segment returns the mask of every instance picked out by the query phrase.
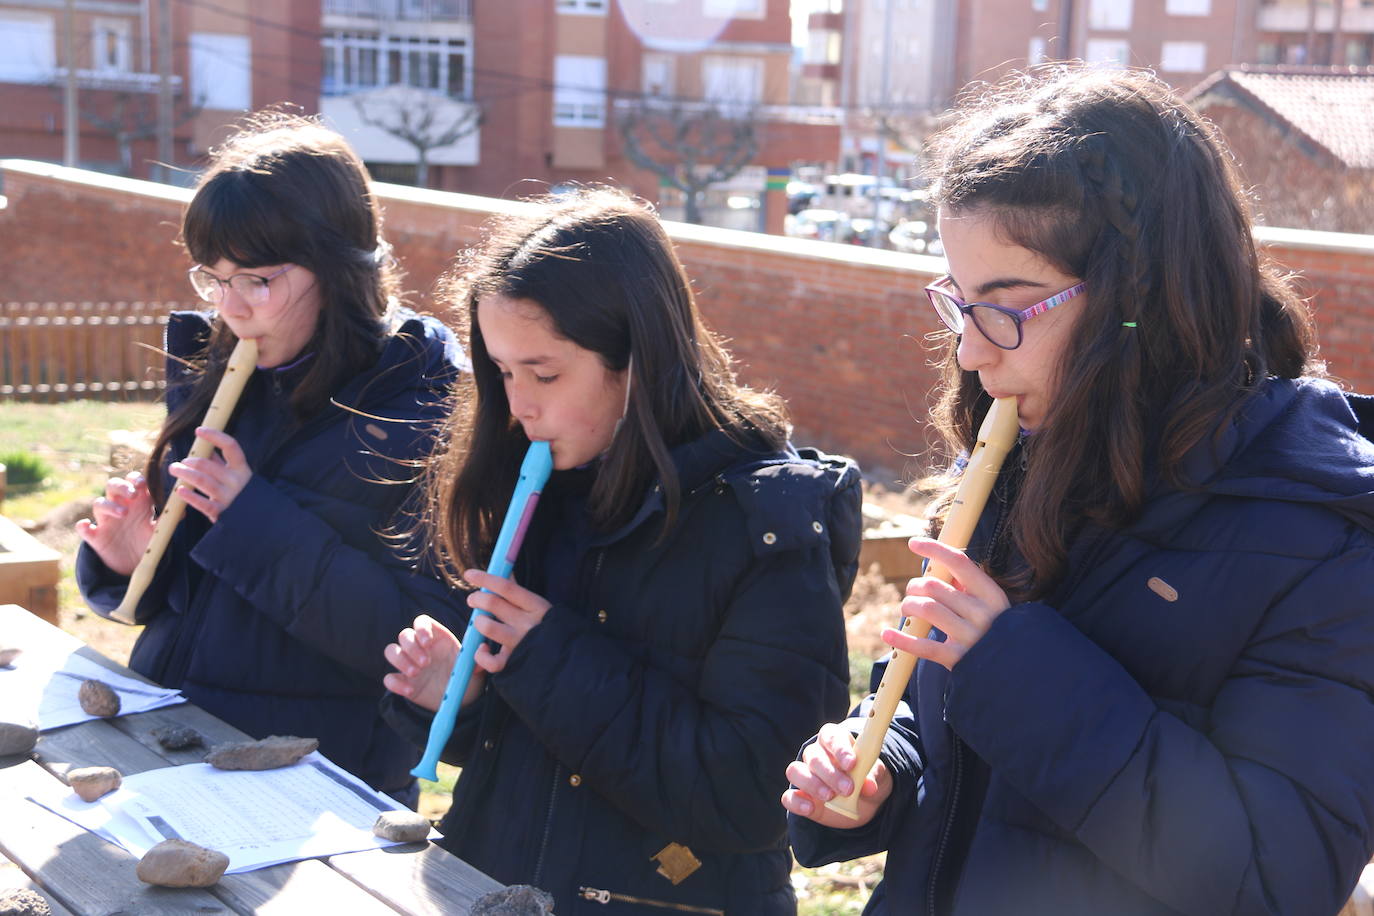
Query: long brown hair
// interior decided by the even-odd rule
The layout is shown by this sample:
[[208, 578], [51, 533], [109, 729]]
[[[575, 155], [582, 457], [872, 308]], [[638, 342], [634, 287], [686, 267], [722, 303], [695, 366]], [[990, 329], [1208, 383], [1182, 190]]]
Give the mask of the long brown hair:
[[598, 467], [587, 505], [594, 528], [607, 531], [629, 520], [655, 480], [662, 486], [670, 527], [680, 502], [680, 485], [668, 450], [718, 429], [760, 449], [781, 447], [790, 432], [785, 409], [778, 397], [738, 385], [725, 349], [700, 318], [690, 284], [661, 223], [645, 205], [613, 189], [585, 189], [530, 201], [528, 210], [489, 223], [483, 245], [465, 255], [447, 278], [441, 299], [456, 307], [474, 370], [457, 388], [442, 445], [427, 465], [425, 522], [443, 575], [456, 584], [463, 569], [486, 563], [529, 440], [511, 414], [501, 375], [488, 355], [477, 318], [478, 300], [492, 295], [535, 304], [547, 315], [556, 334], [597, 355], [609, 371], [630, 371], [627, 415]]
[[[305, 348], [315, 354], [290, 399], [293, 414], [299, 422], [323, 408], [342, 383], [374, 363], [380, 351], [388, 308], [400, 285], [381, 233], [382, 221], [364, 164], [341, 136], [314, 120], [276, 111], [248, 117], [233, 136], [215, 150], [183, 217], [181, 241], [194, 261], [210, 266], [225, 258], [246, 268], [289, 263], [303, 266], [316, 275], [322, 306], [314, 336]], [[206, 412], [236, 338], [217, 316], [206, 348], [192, 357], [186, 383], [193, 386], [184, 401], [166, 420], [147, 462], [145, 475], [159, 505], [163, 500], [161, 470], [169, 444], [195, 427]]]
[[[1310, 317], [1285, 279], [1255, 251], [1249, 207], [1230, 159], [1214, 129], [1149, 73], [1061, 66], [1018, 77], [965, 105], [958, 121], [933, 141], [934, 200], [943, 211], [989, 216], [1004, 237], [1087, 284], [1088, 301], [1075, 326], [1058, 373], [1057, 393], [1042, 426], [1025, 440], [1025, 470], [1007, 530], [1029, 566], [1003, 583], [1018, 597], [1043, 595], [1064, 573], [1068, 542], [1083, 520], [1118, 528], [1139, 516], [1152, 480], [1183, 486], [1179, 463], [1188, 451], [1222, 426], [1267, 376], [1294, 377], [1317, 371]], [[952, 338], [945, 353], [943, 387], [931, 421], [953, 453], [970, 448], [989, 402], [974, 372], [960, 371]], [[935, 486], [947, 496], [950, 483]]]

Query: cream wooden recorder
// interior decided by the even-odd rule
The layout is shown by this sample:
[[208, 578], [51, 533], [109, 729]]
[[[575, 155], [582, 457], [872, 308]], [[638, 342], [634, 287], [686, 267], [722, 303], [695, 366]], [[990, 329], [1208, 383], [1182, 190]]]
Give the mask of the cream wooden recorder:
[[[1016, 398], [997, 398], [984, 419], [951, 507], [938, 539], [942, 543], [962, 550], [966, 547], [986, 504], [1005, 458], [1016, 440], [1019, 429]], [[877, 761], [886, 733], [916, 665], [917, 657], [895, 648], [854, 747], [856, 762], [850, 772], [855, 786], [848, 796], [838, 797], [826, 803], [827, 808], [857, 820], [859, 795], [865, 778]], [[924, 574], [948, 582], [952, 578], [948, 570], [931, 561]], [[906, 631], [913, 618], [904, 618], [899, 630]]]
[[[176, 527], [184, 514], [186, 506], [184, 499], [174, 487], [157, 520], [149, 544], [132, 573], [123, 600], [111, 614], [112, 619], [131, 624], [135, 622], [135, 609], [151, 581]], [[252, 339], [240, 339], [232, 351], [222, 377], [201, 426], [217, 430], [224, 430], [256, 365], [258, 354], [258, 343]], [[215, 447], [203, 439], [196, 438], [187, 457], [208, 457]]]

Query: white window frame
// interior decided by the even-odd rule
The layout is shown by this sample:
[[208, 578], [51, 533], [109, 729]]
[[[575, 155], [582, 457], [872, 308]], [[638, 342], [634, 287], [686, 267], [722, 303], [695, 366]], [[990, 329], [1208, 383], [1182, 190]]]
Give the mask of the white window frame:
[[1089, 15], [1089, 26], [1091, 30], [1112, 31], [1126, 31], [1131, 28], [1132, 14], [1132, 0], [1090, 0]]
[[[641, 89], [645, 96], [673, 97], [677, 95], [676, 84], [676, 55], [663, 52], [644, 52], [641, 61]], [[659, 69], [663, 76], [662, 83], [655, 92], [651, 79], [653, 67]]]
[[[92, 69], [102, 72], [130, 72], [132, 68], [132, 22], [126, 19], [96, 18], [92, 22]], [[110, 60], [104, 56], [111, 47], [111, 41], [108, 35], [113, 37], [114, 60]]]
[[[338, 29], [327, 32], [321, 41], [324, 64], [323, 94], [328, 95], [349, 94], [392, 85], [390, 61], [392, 53], [397, 55], [398, 83], [439, 92], [456, 99], [471, 99], [473, 56], [466, 38], [432, 38], [425, 35]], [[460, 57], [462, 93], [450, 95], [448, 89], [453, 77], [454, 57]]]
[[[0, 17], [0, 47], [9, 53], [0, 54], [0, 81], [13, 82], [47, 82], [56, 74], [56, 34], [54, 16], [10, 10], [4, 10]], [[22, 36], [25, 40], [15, 41]]]
[[1166, 14], [1174, 16], [1197, 17], [1205, 17], [1211, 15], [1211, 0], [1166, 0]]
[[[704, 55], [701, 60], [702, 93], [707, 102], [720, 105], [727, 108], [752, 108], [762, 104], [764, 93], [765, 67], [762, 58], [733, 55]], [[731, 72], [730, 76], [723, 80], [729, 87], [721, 89], [721, 76], [712, 76], [713, 70], [717, 73]], [[740, 80], [735, 77], [749, 70], [753, 76]], [[735, 92], [736, 87], [743, 87], [745, 92]]]
[[1201, 41], [1164, 41], [1161, 46], [1159, 70], [1176, 73], [1199, 73], [1206, 72], [1206, 43]]
[[241, 111], [252, 108], [252, 50], [250, 36], [238, 33], [191, 32], [189, 36], [190, 81], [193, 101], [209, 109]]
[[1044, 62], [1047, 58], [1047, 42], [1045, 38], [1040, 36], [1034, 36], [1029, 39], [1027, 55], [1027, 66], [1035, 66]]
[[1084, 58], [1090, 65], [1107, 68], [1123, 68], [1129, 65], [1130, 55], [1129, 41], [1122, 39], [1105, 39], [1097, 38], [1087, 40]]
[[702, 15], [712, 18], [743, 19], [764, 19], [767, 9], [767, 0], [702, 0]]
[[556, 0], [555, 9], [558, 14], [603, 16], [607, 14], [610, 0]]
[[553, 122], [556, 127], [604, 128], [606, 120], [606, 58], [582, 55], [557, 55], [554, 60], [554, 89]]

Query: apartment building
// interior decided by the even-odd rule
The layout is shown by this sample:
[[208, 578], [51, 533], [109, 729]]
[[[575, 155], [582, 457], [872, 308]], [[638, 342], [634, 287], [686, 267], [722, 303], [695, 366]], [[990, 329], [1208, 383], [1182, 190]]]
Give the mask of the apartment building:
[[[318, 106], [320, 56], [318, 0], [303, 0], [271, 5], [235, 0], [31, 0], [27, 2], [0, 2], [0, 155], [62, 162], [64, 155], [64, 89], [73, 74], [77, 93], [77, 165], [135, 176], [187, 181], [191, 169], [229, 124], [247, 110], [289, 100], [310, 112]], [[171, 95], [169, 170], [158, 167], [158, 96], [165, 79]]]

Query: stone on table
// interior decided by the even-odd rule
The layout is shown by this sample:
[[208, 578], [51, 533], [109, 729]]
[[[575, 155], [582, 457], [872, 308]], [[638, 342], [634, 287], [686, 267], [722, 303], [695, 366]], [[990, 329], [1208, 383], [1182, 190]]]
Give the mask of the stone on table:
[[78, 693], [78, 697], [81, 707], [88, 715], [107, 718], [117, 716], [121, 706], [120, 700], [116, 692], [107, 684], [102, 681], [94, 679], [89, 679], [82, 682]]
[[107, 766], [94, 766], [73, 769], [67, 773], [68, 784], [83, 801], [92, 802], [122, 785], [122, 777], [118, 770]]
[[229, 863], [229, 857], [221, 852], [203, 847], [181, 839], [167, 839], [152, 847], [137, 864], [136, 874], [140, 880], [148, 884], [167, 887], [208, 887], [214, 885], [224, 873]]
[[206, 757], [204, 761], [219, 769], [234, 770], [267, 770], [290, 765], [318, 748], [318, 739], [289, 736], [270, 736], [259, 741], [218, 744]]

